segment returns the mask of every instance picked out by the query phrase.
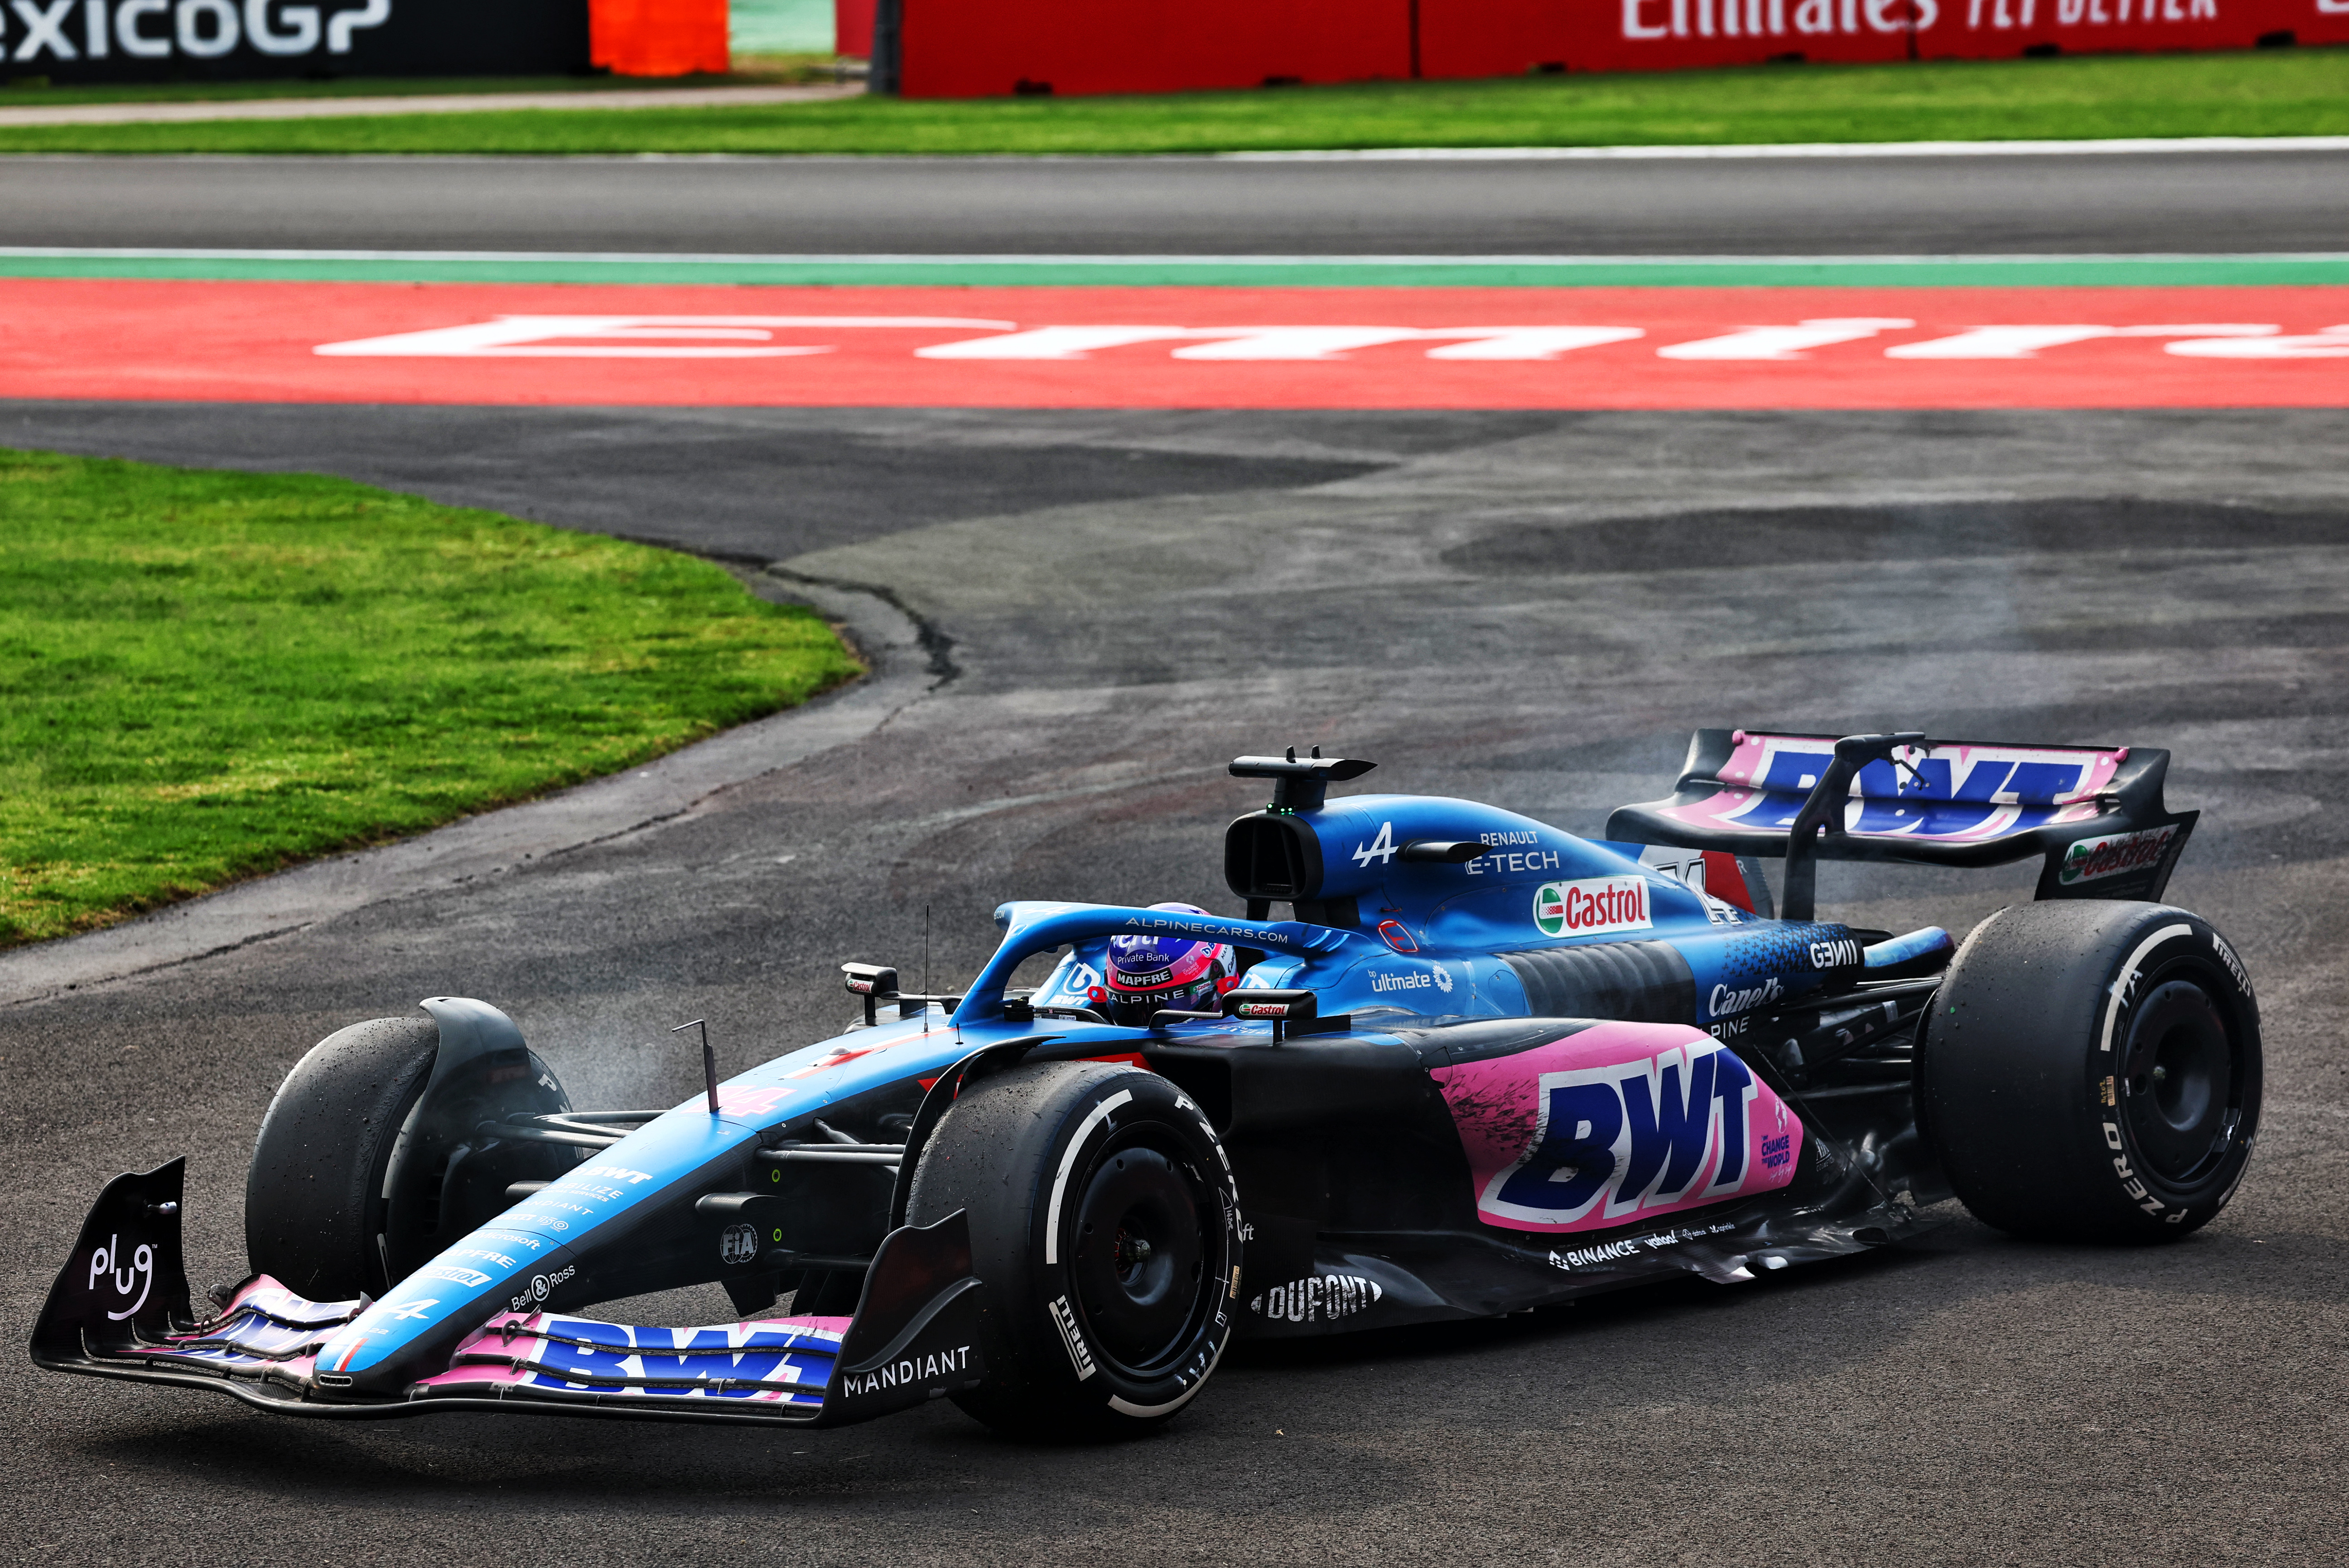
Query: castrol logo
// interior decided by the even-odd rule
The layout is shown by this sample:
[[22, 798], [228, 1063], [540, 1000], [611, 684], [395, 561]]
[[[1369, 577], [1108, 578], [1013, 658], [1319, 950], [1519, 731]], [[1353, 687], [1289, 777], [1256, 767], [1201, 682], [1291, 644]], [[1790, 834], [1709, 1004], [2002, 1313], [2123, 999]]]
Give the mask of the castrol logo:
[[1543, 883], [1534, 898], [1534, 917], [1537, 929], [1547, 937], [1570, 937], [1651, 929], [1648, 885], [1641, 877], [1627, 876]]
[[2174, 826], [2132, 833], [2077, 840], [2068, 846], [2058, 874], [2060, 883], [2067, 886], [2147, 868], [2157, 863], [2177, 832]]

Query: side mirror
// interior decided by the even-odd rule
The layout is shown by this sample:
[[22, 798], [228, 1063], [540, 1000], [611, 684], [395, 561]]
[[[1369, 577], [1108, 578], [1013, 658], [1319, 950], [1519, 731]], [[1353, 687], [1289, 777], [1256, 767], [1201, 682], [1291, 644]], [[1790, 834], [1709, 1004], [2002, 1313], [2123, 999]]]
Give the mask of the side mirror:
[[1308, 990], [1237, 989], [1223, 996], [1223, 1011], [1226, 1016], [1250, 1021], [1268, 1021], [1272, 1023], [1274, 1043], [1278, 1045], [1297, 1024], [1311, 1023], [1319, 1016], [1317, 993]]
[[898, 992], [898, 972], [892, 967], [847, 962], [841, 965], [846, 991], [863, 999], [865, 1025], [872, 1026], [877, 1023], [876, 1004], [881, 1001], [895, 999]]

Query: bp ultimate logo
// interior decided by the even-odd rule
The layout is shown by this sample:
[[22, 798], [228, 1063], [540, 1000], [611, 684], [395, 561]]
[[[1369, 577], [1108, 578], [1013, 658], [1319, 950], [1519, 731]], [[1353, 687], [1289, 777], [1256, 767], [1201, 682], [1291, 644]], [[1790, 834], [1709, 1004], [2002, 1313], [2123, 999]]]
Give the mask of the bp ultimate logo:
[[1785, 1186], [1794, 1176], [1793, 1145], [1801, 1125], [1734, 1054], [1725, 1048], [1692, 1042], [1640, 1059], [1540, 1074], [1535, 1137], [1518, 1161], [1493, 1174], [1479, 1195], [1479, 1212], [1498, 1223], [1549, 1230], [1596, 1228]]

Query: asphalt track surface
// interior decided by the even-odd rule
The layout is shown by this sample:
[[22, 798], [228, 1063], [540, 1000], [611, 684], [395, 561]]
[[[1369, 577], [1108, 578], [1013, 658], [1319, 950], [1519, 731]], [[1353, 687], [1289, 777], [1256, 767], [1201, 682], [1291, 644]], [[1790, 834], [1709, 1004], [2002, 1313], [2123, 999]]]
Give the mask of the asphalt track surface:
[[[360, 908], [229, 951], [67, 991], [26, 982], [47, 959], [0, 961], [1, 1334], [21, 1336], [89, 1198], [111, 1173], [190, 1156], [189, 1250], [198, 1285], [240, 1272], [242, 1176], [252, 1131], [282, 1071], [331, 1028], [453, 992], [507, 1007], [585, 1106], [675, 1102], [696, 1080], [667, 1026], [706, 1014], [728, 1072], [836, 1029], [841, 958], [918, 964], [926, 909], [937, 977], [975, 969], [1007, 897], [1234, 902], [1217, 883], [1219, 828], [1255, 797], [1221, 773], [1229, 755], [1293, 742], [1379, 761], [1371, 787], [1475, 796], [1590, 833], [1614, 805], [1662, 793], [1694, 726], [1742, 722], [2171, 747], [2171, 803], [2206, 813], [2171, 890], [2234, 939], [2259, 984], [2270, 1058], [2264, 1127], [2250, 1179], [2220, 1220], [2171, 1248], [2105, 1251], [2017, 1244], [1964, 1217], [1905, 1247], [1724, 1289], [1694, 1282], [1495, 1323], [1238, 1353], [1161, 1436], [1102, 1450], [1012, 1446], [942, 1406], [837, 1433], [795, 1435], [475, 1417], [319, 1429], [190, 1394], [19, 1373], [0, 1397], [0, 1541], [22, 1562], [1310, 1562], [2302, 1563], [2338, 1556], [2349, 1271], [2349, 1094], [2332, 1002], [2344, 992], [2344, 662], [2349, 640], [2349, 412], [1632, 414], [464, 410], [11, 404], [0, 441], [171, 461], [319, 470], [783, 566], [770, 593], [823, 582], [885, 589], [926, 626], [874, 680], [792, 722], [833, 725], [838, 742], [608, 841], [424, 888], [389, 880]], [[2029, 874], [1829, 871], [1822, 904], [1857, 924], [1964, 928], [2029, 892]], [[720, 1296], [641, 1303], [671, 1322], [719, 1320]], [[2083, 223], [2079, 248], [2126, 248]]]
[[41, 158], [0, 162], [0, 243], [16, 245], [574, 250], [685, 253], [1607, 254], [1762, 254], [2349, 250], [2348, 152], [2294, 151], [2120, 155], [1626, 162], [1275, 163], [1203, 159], [196, 159]]

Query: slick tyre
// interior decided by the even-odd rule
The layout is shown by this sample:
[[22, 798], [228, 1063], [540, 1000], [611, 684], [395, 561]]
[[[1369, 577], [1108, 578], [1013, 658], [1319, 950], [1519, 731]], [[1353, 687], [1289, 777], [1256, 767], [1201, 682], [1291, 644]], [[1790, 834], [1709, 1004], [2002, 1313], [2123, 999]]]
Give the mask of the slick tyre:
[[512, 1047], [475, 1053], [433, 1083], [441, 1044], [440, 1024], [429, 1017], [378, 1019], [339, 1030], [313, 1047], [288, 1074], [263, 1119], [247, 1177], [246, 1231], [250, 1266], [314, 1301], [376, 1295], [511, 1204], [507, 1193], [515, 1180], [553, 1180], [578, 1163], [583, 1152], [566, 1146], [481, 1136], [479, 1129], [512, 1113], [568, 1112], [570, 1102], [550, 1069], [515, 1036]]
[[2204, 1225], [2225, 1207], [2243, 1176], [2257, 1127], [2261, 1090], [2261, 1032], [2254, 994], [2238, 954], [2206, 920], [2173, 907], [2131, 902], [2050, 901], [2004, 909], [1976, 929], [1958, 952], [1934, 1002], [1917, 1064], [1920, 1119], [1957, 1195], [1982, 1220], [2020, 1237], [2115, 1244], [2172, 1240]]
[[439, 1046], [439, 1025], [429, 1017], [378, 1019], [348, 1026], [323, 1039], [291, 1069], [263, 1118], [249, 1170], [245, 1210], [247, 1249], [252, 1269], [315, 1301], [347, 1300], [388, 1290], [385, 1175], [399, 1130], [426, 1086]]
[[1050, 1439], [1092, 1439], [1144, 1431], [1168, 1419], [1199, 1392], [1230, 1341], [1240, 1252], [1235, 1186], [1218, 1138], [1198, 1108], [1163, 1077], [1136, 1068], [1094, 1064], [1055, 1064], [1011, 1070], [967, 1085], [924, 1147], [909, 1192], [909, 1220], [924, 1225], [965, 1210], [972, 1240], [974, 1271], [988, 1287], [991, 1349], [985, 1384], [956, 1398], [970, 1415], [1009, 1435]]

